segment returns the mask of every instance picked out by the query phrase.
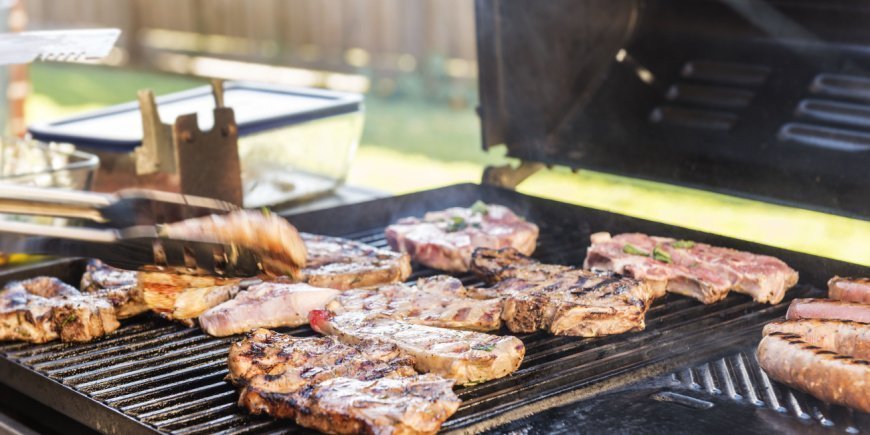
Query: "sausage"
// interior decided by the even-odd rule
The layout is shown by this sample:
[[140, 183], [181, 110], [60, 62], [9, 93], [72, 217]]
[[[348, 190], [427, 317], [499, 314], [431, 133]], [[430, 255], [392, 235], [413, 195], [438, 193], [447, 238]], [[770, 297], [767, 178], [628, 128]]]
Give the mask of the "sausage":
[[794, 388], [802, 390], [823, 401], [850, 407], [863, 412], [870, 412], [870, 361], [855, 358], [819, 348], [807, 343], [798, 335], [775, 332], [764, 337], [758, 346], [757, 355], [760, 365], [770, 377]]
[[870, 305], [826, 299], [814, 299], [807, 298], [803, 299], [794, 299], [790, 305], [785, 318], [789, 320], [796, 319], [818, 319], [847, 320], [865, 323], [870, 323]]
[[790, 320], [779, 322], [773, 322], [764, 326], [763, 335], [768, 335], [776, 332], [799, 335], [809, 344], [828, 350], [860, 359], [870, 360], [870, 324], [848, 321], [809, 319], [803, 320]]
[[828, 282], [829, 294], [829, 298], [842, 301], [847, 301], [865, 304], [870, 304], [870, 278], [846, 278], [835, 276]]

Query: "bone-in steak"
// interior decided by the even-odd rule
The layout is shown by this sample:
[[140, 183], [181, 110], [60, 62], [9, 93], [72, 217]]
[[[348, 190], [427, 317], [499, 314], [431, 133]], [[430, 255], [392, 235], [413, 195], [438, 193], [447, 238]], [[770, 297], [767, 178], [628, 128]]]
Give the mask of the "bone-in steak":
[[436, 269], [455, 272], [468, 271], [473, 250], [478, 247], [495, 248], [512, 247], [529, 256], [535, 250], [539, 229], [535, 224], [523, 220], [506, 207], [498, 205], [479, 202], [468, 208], [455, 207], [440, 211], [426, 213], [422, 219], [413, 217], [404, 218], [386, 228], [385, 235], [393, 249], [410, 254], [413, 259], [422, 264]]
[[411, 267], [408, 255], [374, 247], [366, 244], [342, 238], [308, 234], [303, 233], [302, 238], [307, 247], [308, 257], [306, 266], [301, 272], [301, 281], [316, 287], [326, 287], [342, 290], [404, 281], [411, 274]]
[[496, 298], [485, 300], [471, 298], [460, 280], [449, 276], [440, 275], [419, 279], [415, 286], [402, 283], [391, 284], [372, 289], [347, 290], [327, 305], [327, 309], [333, 313], [358, 312], [378, 313], [395, 319], [417, 324], [446, 328], [481, 331], [489, 331], [498, 330], [501, 325], [500, 317], [502, 306], [501, 300]]
[[148, 307], [145, 303], [141, 288], [137, 287], [137, 272], [118, 269], [107, 265], [98, 260], [89, 260], [81, 280], [81, 291], [104, 298], [114, 307], [117, 319], [129, 318], [147, 311]]
[[730, 290], [749, 295], [758, 302], [775, 304], [783, 299], [785, 291], [797, 283], [798, 274], [779, 259], [695, 242], [635, 233], [620, 234], [612, 237], [607, 233], [592, 234], [592, 244], [589, 249], [584, 264], [585, 268], [610, 270], [644, 280], [661, 296], [666, 291], [692, 297], [706, 304], [712, 303], [725, 298]]
[[498, 250], [480, 248], [474, 252], [471, 267], [472, 271], [486, 281], [496, 283], [493, 287], [477, 291], [483, 296], [504, 298], [502, 317], [511, 332], [524, 333], [545, 330], [557, 335], [565, 335], [591, 337], [645, 329], [644, 317], [654, 296], [644, 283], [608, 272], [589, 271], [567, 266], [542, 264], [510, 248]]

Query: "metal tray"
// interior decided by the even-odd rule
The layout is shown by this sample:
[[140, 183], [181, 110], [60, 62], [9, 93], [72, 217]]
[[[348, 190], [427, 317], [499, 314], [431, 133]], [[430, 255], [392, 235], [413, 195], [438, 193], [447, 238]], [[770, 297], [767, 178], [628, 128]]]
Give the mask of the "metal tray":
[[[456, 390], [464, 404], [442, 429], [463, 432], [524, 430], [534, 432], [558, 431], [553, 418], [562, 419], [562, 432], [580, 428], [622, 430], [659, 429], [662, 406], [685, 408], [679, 401], [643, 400], [660, 406], [633, 405], [631, 418], [626, 418], [620, 391], [638, 391], [651, 382], [671, 392], [689, 391], [692, 397], [707, 391], [667, 384], [668, 374], [751, 349], [757, 342], [762, 324], [783, 314], [789, 300], [775, 306], [755, 304], [746, 296], [733, 294], [720, 303], [706, 306], [687, 298], [671, 295], [655, 303], [648, 314], [646, 331], [594, 339], [555, 337], [541, 332], [522, 336], [528, 352], [520, 369], [510, 377]], [[53, 343], [42, 345], [17, 343], [0, 345], [0, 382], [7, 385], [99, 431], [110, 433], [257, 433], [304, 431], [290, 422], [248, 415], [235, 406], [236, 394], [225, 381], [228, 344], [239, 337], [220, 339], [207, 336], [200, 331], [147, 316], [126, 323], [120, 330], [103, 339], [84, 344]], [[536, 257], [546, 262], [579, 265], [583, 260], [591, 231], [638, 231], [706, 242], [779, 257], [801, 272], [801, 282], [786, 298], [823, 295], [822, 286], [832, 274], [848, 275], [866, 272], [860, 266], [528, 196], [501, 189], [467, 184], [291, 216], [290, 220], [302, 230], [346, 237], [384, 247], [383, 227], [397, 218], [451, 206], [466, 206], [478, 199], [507, 205], [542, 227]], [[705, 409], [706, 420], [697, 413], [683, 413], [679, 431], [710, 430], [710, 421], [724, 422], [752, 418], [760, 409], [786, 406], [767, 401], [763, 391], [744, 399], [724, 398], [730, 405]], [[66, 260], [4, 272], [2, 282], [46, 273], [76, 283], [82, 272], [82, 261]], [[821, 419], [809, 418], [806, 428], [870, 429], [865, 416], [835, 407]], [[413, 279], [438, 273], [415, 265]], [[304, 326], [287, 332], [302, 336], [315, 334]], [[459, 276], [470, 286], [479, 281], [468, 275]], [[713, 426], [717, 431], [732, 432], [733, 425]], [[610, 417], [607, 427], [592, 424]], [[565, 409], [587, 409], [567, 414]]]

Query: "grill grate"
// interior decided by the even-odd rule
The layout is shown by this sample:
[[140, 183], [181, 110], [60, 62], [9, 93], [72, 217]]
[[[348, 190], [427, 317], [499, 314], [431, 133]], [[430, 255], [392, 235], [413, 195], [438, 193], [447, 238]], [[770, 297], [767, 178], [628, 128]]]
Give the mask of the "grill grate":
[[[10, 362], [72, 389], [109, 410], [116, 418], [127, 421], [128, 426], [102, 426], [90, 417], [63, 411], [100, 430], [119, 433], [130, 427], [173, 434], [235, 433], [264, 433], [302, 430], [292, 423], [248, 415], [235, 405], [237, 394], [223, 379], [227, 373], [226, 360], [229, 344], [240, 337], [219, 339], [207, 336], [200, 331], [148, 316], [128, 323], [108, 337], [86, 344], [53, 343], [41, 345], [13, 343], [0, 346], [0, 353]], [[463, 402], [458, 412], [444, 425], [444, 430], [475, 430], [497, 424], [494, 419], [511, 411], [518, 412], [545, 399], [583, 390], [619, 376], [623, 384], [667, 373], [677, 368], [695, 365], [722, 355], [723, 349], [743, 348], [755, 341], [761, 324], [784, 313], [786, 303], [775, 306], [754, 304], [748, 297], [734, 294], [717, 304], [706, 306], [689, 299], [671, 295], [655, 303], [647, 315], [647, 329], [641, 332], [594, 339], [555, 337], [541, 332], [520, 337], [526, 345], [527, 355], [520, 369], [509, 377], [456, 390]], [[564, 214], [543, 211], [541, 216], [530, 216], [542, 227], [536, 257], [546, 262], [579, 265], [584, 257], [590, 226]], [[344, 236], [384, 248], [383, 227], [371, 225], [369, 229]], [[706, 379], [715, 372], [692, 373], [692, 382], [726, 392], [741, 391], [739, 383], [723, 384]], [[802, 284], [788, 293], [790, 298], [818, 294], [812, 287]], [[315, 335], [307, 326], [283, 331], [298, 336]], [[412, 279], [438, 273], [433, 270], [416, 267]], [[663, 368], [654, 374], [635, 370], [658, 364]], [[460, 277], [466, 285], [477, 285], [479, 281], [468, 275]], [[512, 205], [510, 198], [483, 199]], [[753, 400], [765, 400], [766, 390], [760, 390]], [[77, 406], [88, 399], [76, 397]], [[72, 271], [66, 279], [77, 280]], [[456, 201], [464, 201], [459, 194]]]

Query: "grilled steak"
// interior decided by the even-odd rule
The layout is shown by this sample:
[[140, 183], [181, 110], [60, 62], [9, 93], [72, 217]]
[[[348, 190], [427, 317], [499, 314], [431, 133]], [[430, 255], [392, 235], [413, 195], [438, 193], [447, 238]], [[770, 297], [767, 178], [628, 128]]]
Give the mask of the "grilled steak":
[[216, 336], [225, 336], [249, 331], [257, 327], [299, 326], [308, 323], [308, 314], [311, 310], [324, 308], [327, 303], [338, 295], [338, 290], [314, 287], [305, 284], [262, 283], [251, 287], [234, 298], [215, 306], [199, 316], [199, 324], [206, 333]]
[[306, 248], [295, 227], [284, 219], [276, 215], [251, 211], [239, 211], [224, 215], [214, 215], [167, 224], [161, 227], [160, 235], [171, 238], [182, 238], [238, 245], [250, 249], [261, 257], [263, 269], [267, 274], [280, 276], [287, 275], [297, 277], [301, 268], [305, 266], [307, 257]]
[[233, 345], [229, 353], [230, 380], [242, 387], [239, 404], [256, 414], [266, 414], [281, 418], [294, 418], [298, 424], [330, 433], [436, 433], [444, 421], [454, 413], [460, 402], [452, 391], [452, 381], [432, 375], [418, 376], [412, 367], [413, 358], [402, 352], [395, 345], [366, 341], [350, 347], [332, 337], [298, 338], [258, 328], [245, 339]]
[[794, 299], [789, 306], [785, 319], [823, 319], [852, 321], [866, 323], [870, 323], [870, 305], [826, 299], [820, 299], [805, 298], [801, 299]]
[[404, 281], [411, 274], [411, 267], [408, 255], [377, 248], [363, 243], [341, 238], [307, 234], [303, 233], [302, 238], [306, 244], [308, 255], [307, 264], [301, 273], [301, 280], [313, 286], [333, 288], [341, 290]]
[[372, 289], [361, 289], [346, 291], [327, 305], [327, 309], [333, 313], [356, 312], [378, 313], [397, 320], [402, 320], [411, 323], [447, 328], [481, 331], [492, 331], [500, 328], [502, 303], [500, 299], [479, 300], [468, 297], [468, 293], [460, 280], [448, 276], [440, 275], [417, 280], [416, 286], [399, 283]]
[[413, 259], [422, 264], [437, 269], [455, 272], [468, 271], [473, 249], [480, 247], [495, 248], [512, 247], [525, 254], [529, 255], [534, 251], [539, 230], [536, 225], [528, 222], [517, 216], [509, 208], [499, 205], [478, 202], [469, 208], [451, 208], [446, 210], [426, 213], [422, 219], [412, 217], [404, 218], [386, 228], [386, 237], [393, 249], [410, 254]]
[[238, 291], [239, 279], [231, 279], [218, 277], [189, 275], [158, 271], [143, 271], [138, 273], [138, 287], [141, 291], [145, 305], [154, 312], [170, 320], [178, 320], [192, 327], [192, 320], [210, 308], [219, 304], [233, 297]]
[[829, 298], [837, 300], [867, 304], [870, 304], [870, 278], [846, 278], [835, 276], [828, 282], [829, 292]]
[[665, 291], [692, 297], [706, 304], [712, 303], [725, 298], [730, 290], [749, 295], [757, 302], [774, 304], [781, 301], [786, 291], [798, 282], [798, 273], [776, 258], [698, 243], [636, 233], [621, 234], [612, 237], [607, 233], [597, 233], [592, 235], [592, 243], [585, 258], [584, 268], [610, 270], [646, 281], [657, 295], [663, 295]]
[[146, 312], [148, 308], [144, 301], [141, 289], [137, 285], [137, 272], [118, 269], [107, 265], [98, 260], [89, 260], [81, 280], [81, 290], [105, 299], [115, 308], [115, 314], [118, 319], [128, 318]]
[[20, 340], [38, 343], [48, 342], [59, 338], [63, 341], [85, 342], [106, 334], [120, 327], [113, 308], [105, 299], [88, 294], [84, 294], [55, 278], [47, 277], [38, 277], [29, 280], [8, 283], [0, 293], [0, 340]]
[[863, 412], [870, 412], [870, 361], [851, 357], [807, 343], [800, 335], [774, 332], [765, 336], [758, 345], [757, 354], [759, 363], [769, 376], [792, 387], [802, 390], [826, 402], [847, 406]]
[[312, 328], [323, 334], [335, 335], [339, 340], [352, 345], [368, 340], [394, 344], [416, 358], [415, 367], [419, 372], [431, 373], [455, 380], [459, 384], [468, 384], [481, 382], [506, 376], [518, 369], [526, 350], [520, 340], [511, 336], [500, 336], [468, 331], [460, 331], [413, 324], [384, 317], [370, 316], [363, 313], [349, 313], [334, 315], [323, 310], [311, 312], [309, 316]]
[[498, 250], [479, 248], [473, 255], [471, 270], [487, 281], [496, 283], [492, 288], [481, 290], [486, 296], [504, 298], [502, 318], [513, 333], [528, 333], [543, 329], [557, 335], [565, 335], [591, 337], [645, 329], [644, 317], [654, 297], [645, 284], [634, 279], [620, 276], [610, 272], [588, 271], [566, 266], [542, 264], [510, 248]]
[[860, 359], [870, 360], [870, 324], [848, 321], [807, 319], [809, 320], [788, 320], [780, 322], [773, 322], [764, 326], [763, 335], [768, 335], [776, 332], [799, 335], [803, 340], [812, 345], [828, 350]]

